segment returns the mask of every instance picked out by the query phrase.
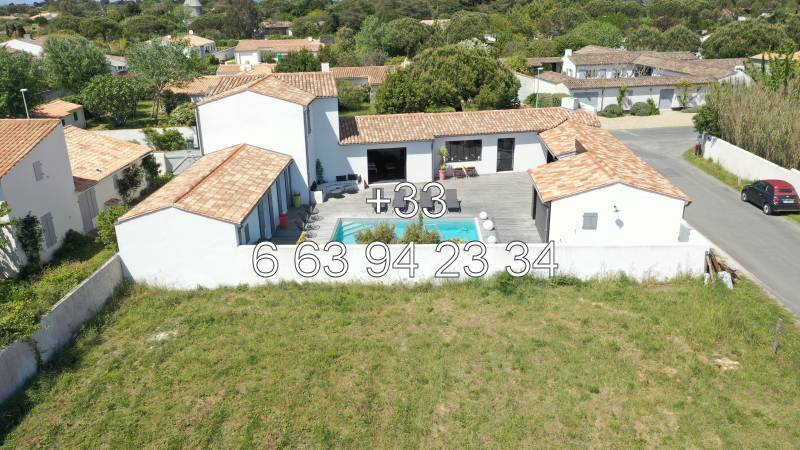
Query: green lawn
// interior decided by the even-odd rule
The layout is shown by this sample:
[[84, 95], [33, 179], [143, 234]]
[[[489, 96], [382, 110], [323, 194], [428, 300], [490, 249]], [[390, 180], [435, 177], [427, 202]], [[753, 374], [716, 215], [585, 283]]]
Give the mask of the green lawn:
[[87, 129], [106, 129], [123, 128], [127, 129], [151, 127], [155, 126], [162, 127], [170, 126], [166, 123], [167, 114], [162, 111], [159, 115], [159, 121], [157, 122], [151, 118], [153, 101], [151, 100], [140, 100], [137, 104], [136, 112], [130, 117], [124, 126], [120, 127], [115, 127], [108, 121], [103, 118], [91, 118], [87, 119]]
[[[745, 185], [749, 184], [754, 180], [741, 179], [732, 173], [729, 172], [718, 163], [695, 155], [693, 149], [688, 149], [683, 155], [684, 159], [691, 163], [691, 164], [739, 192], [740, 192]], [[797, 223], [800, 224], [800, 214], [787, 214], [784, 216]]]
[[[743, 280], [734, 291], [693, 280], [639, 284], [624, 279], [588, 282], [498, 279], [434, 286], [403, 287], [301, 285], [174, 292], [135, 285], [117, 299], [21, 394], [0, 412], [0, 439], [6, 447], [189, 448], [360, 447], [714, 447], [718, 448], [793, 447], [800, 441], [800, 334], [792, 319], [754, 285]], [[784, 319], [782, 347], [776, 357], [771, 352], [772, 331], [779, 316]], [[741, 364], [738, 369], [722, 370], [714, 360], [726, 357]]]
[[376, 114], [375, 110], [370, 101], [366, 102], [362, 102], [357, 109], [340, 109], [340, 116], [345, 117], [351, 116], [368, 115], [372, 115]]

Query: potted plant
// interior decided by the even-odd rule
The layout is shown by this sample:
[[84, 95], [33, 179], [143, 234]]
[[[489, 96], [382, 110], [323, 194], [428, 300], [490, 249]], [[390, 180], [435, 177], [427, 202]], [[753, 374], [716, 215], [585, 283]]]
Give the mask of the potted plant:
[[297, 208], [301, 207], [301, 196], [299, 193], [293, 192], [292, 197], [292, 201], [293, 207]]
[[448, 156], [448, 151], [446, 147], [442, 146], [439, 150], [440, 157], [439, 176], [439, 180], [441, 181], [445, 180], [447, 167], [446, 161]]

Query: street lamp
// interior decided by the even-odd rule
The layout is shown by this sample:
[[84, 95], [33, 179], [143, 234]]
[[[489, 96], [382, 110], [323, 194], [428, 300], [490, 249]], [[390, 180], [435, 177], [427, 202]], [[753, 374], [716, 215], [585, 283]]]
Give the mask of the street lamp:
[[539, 96], [539, 76], [543, 69], [543, 67], [537, 67], [536, 70], [536, 92], [535, 107], [538, 108]]
[[25, 88], [20, 89], [20, 91], [22, 94], [22, 96], [25, 108], [26, 116], [26, 118], [30, 119], [26, 100], [25, 96], [25, 92], [28, 90]]

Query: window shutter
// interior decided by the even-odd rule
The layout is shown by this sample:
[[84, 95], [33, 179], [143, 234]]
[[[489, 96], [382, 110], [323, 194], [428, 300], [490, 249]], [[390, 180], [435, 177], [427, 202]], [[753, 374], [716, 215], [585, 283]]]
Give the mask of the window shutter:
[[584, 213], [583, 218], [583, 223], [582, 230], [596, 230], [598, 221], [598, 213]]
[[49, 248], [56, 244], [57, 240], [54, 226], [53, 221], [52, 214], [48, 212], [41, 218], [41, 222], [44, 236], [45, 240], [45, 247]]
[[35, 161], [34, 163], [33, 161], [33, 166], [35, 178], [36, 181], [41, 181], [44, 177], [43, 169], [42, 167], [42, 163], [39, 161]]

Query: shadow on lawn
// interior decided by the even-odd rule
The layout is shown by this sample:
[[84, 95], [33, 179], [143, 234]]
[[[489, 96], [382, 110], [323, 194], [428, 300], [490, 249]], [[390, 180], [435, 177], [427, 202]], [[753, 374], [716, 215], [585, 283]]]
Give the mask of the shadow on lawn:
[[99, 344], [103, 330], [112, 324], [114, 315], [119, 308], [123, 299], [130, 294], [132, 285], [127, 282], [119, 286], [100, 312], [92, 319], [85, 323], [73, 341], [61, 349], [50, 362], [40, 367], [39, 371], [15, 394], [0, 406], [0, 446], [4, 444], [8, 435], [18, 426], [37, 403], [44, 396], [54, 387], [58, 380], [59, 375], [77, 368], [85, 356], [95, 345]]

